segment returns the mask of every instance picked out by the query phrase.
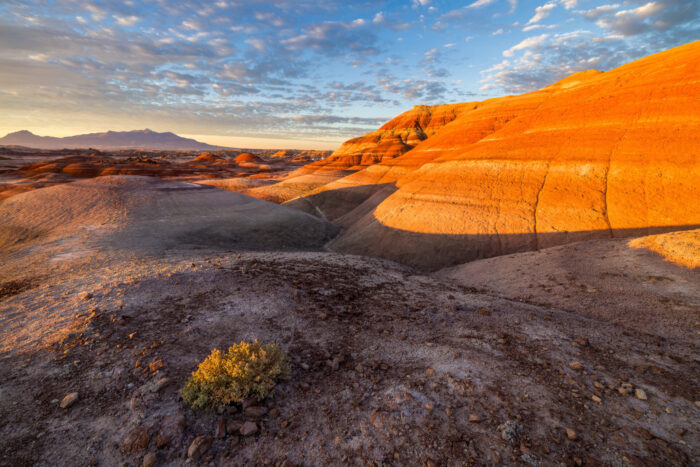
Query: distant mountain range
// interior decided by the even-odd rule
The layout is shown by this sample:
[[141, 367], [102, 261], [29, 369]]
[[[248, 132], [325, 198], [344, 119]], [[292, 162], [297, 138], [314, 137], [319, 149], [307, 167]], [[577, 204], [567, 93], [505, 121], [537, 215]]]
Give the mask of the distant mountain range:
[[158, 133], [148, 129], [143, 130], [125, 131], [121, 132], [109, 131], [101, 133], [94, 133], [63, 137], [38, 136], [26, 130], [11, 133], [0, 139], [0, 145], [10, 145], [23, 146], [40, 149], [58, 149], [91, 148], [108, 150], [125, 149], [187, 150], [212, 150], [221, 149], [221, 147], [214, 146], [191, 139], [181, 137], [171, 132]]

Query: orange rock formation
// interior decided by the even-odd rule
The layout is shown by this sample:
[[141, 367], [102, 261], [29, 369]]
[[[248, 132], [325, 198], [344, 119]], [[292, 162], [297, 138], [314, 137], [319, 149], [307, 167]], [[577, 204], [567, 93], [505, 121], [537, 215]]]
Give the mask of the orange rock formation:
[[[455, 106], [454, 118], [411, 150], [396, 158], [369, 156], [381, 162], [321, 188], [288, 204], [341, 222], [348, 230], [330, 245], [339, 251], [380, 256], [431, 269], [485, 257], [536, 249], [585, 239], [648, 234], [700, 226], [700, 103], [700, 41], [647, 57], [608, 72], [586, 71], [532, 93]], [[353, 139], [344, 145], [348, 160], [355, 162], [362, 150]]]

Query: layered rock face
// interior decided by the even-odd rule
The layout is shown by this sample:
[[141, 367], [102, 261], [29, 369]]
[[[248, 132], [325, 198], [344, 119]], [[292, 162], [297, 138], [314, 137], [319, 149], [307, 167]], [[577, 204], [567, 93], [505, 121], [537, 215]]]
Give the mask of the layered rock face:
[[346, 141], [328, 158], [313, 165], [320, 167], [352, 168], [359, 166], [366, 166], [398, 157], [407, 152], [437, 132], [460, 115], [464, 110], [468, 109], [470, 104], [450, 104], [429, 106], [425, 105], [418, 105], [388, 122], [379, 129], [363, 136]]
[[[337, 221], [346, 227], [357, 218], [357, 212], [363, 212], [374, 207], [395, 190], [395, 185], [398, 180], [436, 158], [448, 154], [459, 153], [466, 145], [473, 143], [498, 130], [521, 113], [534, 109], [556, 90], [553, 86], [538, 91], [518, 96], [509, 96], [480, 102], [438, 106], [442, 111], [443, 118], [430, 120], [426, 125], [427, 131], [421, 134], [427, 136], [413, 149], [398, 157], [385, 156], [377, 163], [366, 167], [347, 176], [315, 189], [304, 196], [289, 202], [290, 206]], [[400, 115], [383, 127], [406, 126], [411, 121], [407, 116], [415, 113], [416, 109], [428, 106], [418, 106], [412, 110]], [[341, 152], [342, 148], [355, 140], [350, 140], [336, 152]], [[447, 115], [455, 115], [454, 119], [448, 120]], [[373, 146], [371, 151], [378, 151], [378, 146]]]
[[[382, 256], [431, 270], [480, 258], [547, 247], [585, 239], [649, 234], [700, 226], [700, 117], [698, 99], [700, 92], [700, 43], [692, 43], [633, 62], [611, 71], [580, 73], [535, 93], [477, 104], [406, 154], [392, 161], [389, 171], [373, 169], [384, 174], [373, 183], [394, 183], [398, 189], [353, 223], [331, 246], [345, 252]], [[420, 164], [417, 170], [405, 170], [396, 177], [382, 178], [403, 164], [410, 168]], [[512, 105], [512, 112], [494, 111], [501, 105]]]
[[330, 156], [320, 161], [309, 164], [289, 175], [286, 180], [276, 185], [253, 190], [246, 194], [281, 203], [291, 201], [291, 206], [323, 217], [337, 218], [339, 210], [333, 208], [338, 193], [332, 195], [333, 199], [327, 204], [331, 210], [327, 212], [323, 202], [313, 203], [308, 202], [319, 193], [351, 187], [350, 191], [341, 196], [340, 202], [347, 206], [342, 210], [343, 214], [351, 207], [356, 207], [376, 191], [377, 177], [371, 177], [368, 183], [363, 175], [356, 178], [346, 178], [382, 163], [393, 160], [406, 153], [450, 123], [464, 111], [472, 107], [470, 103], [427, 106], [418, 105], [394, 118], [378, 130], [345, 142]]

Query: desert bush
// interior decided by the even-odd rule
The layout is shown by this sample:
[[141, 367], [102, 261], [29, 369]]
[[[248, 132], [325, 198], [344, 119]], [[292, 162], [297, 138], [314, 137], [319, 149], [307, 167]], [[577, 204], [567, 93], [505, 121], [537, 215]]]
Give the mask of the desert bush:
[[275, 344], [261, 344], [256, 340], [252, 343], [242, 342], [231, 346], [225, 354], [215, 348], [192, 374], [181, 393], [184, 401], [194, 409], [211, 408], [241, 402], [250, 397], [256, 397], [259, 401], [270, 395], [276, 383], [281, 379], [288, 377], [289, 367], [286, 354]]

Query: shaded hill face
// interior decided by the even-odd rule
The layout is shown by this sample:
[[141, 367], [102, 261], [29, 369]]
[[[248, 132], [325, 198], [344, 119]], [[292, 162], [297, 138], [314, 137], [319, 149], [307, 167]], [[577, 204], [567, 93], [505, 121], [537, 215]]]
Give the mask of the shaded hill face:
[[308, 214], [239, 194], [201, 185], [139, 176], [105, 176], [36, 190], [11, 197], [0, 205], [0, 249], [6, 254], [29, 249], [39, 257], [42, 249], [53, 250], [53, 260], [65, 256], [92, 254], [92, 250], [125, 250], [151, 254], [174, 248], [203, 248], [237, 250], [251, 250], [270, 249], [279, 250], [319, 248], [337, 233], [337, 228], [331, 224]]
[[217, 149], [217, 147], [191, 139], [178, 136], [170, 132], [159, 133], [146, 129], [141, 130], [117, 132], [112, 131], [71, 136], [67, 137], [42, 137], [25, 130], [9, 134], [0, 139], [0, 145], [17, 145], [40, 149], [86, 148], [111, 149], [138, 149], [185, 150], [208, 150]]
[[648, 234], [700, 226], [700, 192], [696, 189], [700, 174], [700, 123], [697, 116], [697, 97], [700, 93], [700, 43], [693, 43], [639, 60], [611, 71], [579, 73], [537, 92], [474, 103], [434, 134], [403, 155], [368, 167], [288, 204], [341, 222], [348, 229], [330, 245], [338, 251], [381, 256], [429, 269], [434, 269], [479, 258], [547, 247], [586, 239]]

